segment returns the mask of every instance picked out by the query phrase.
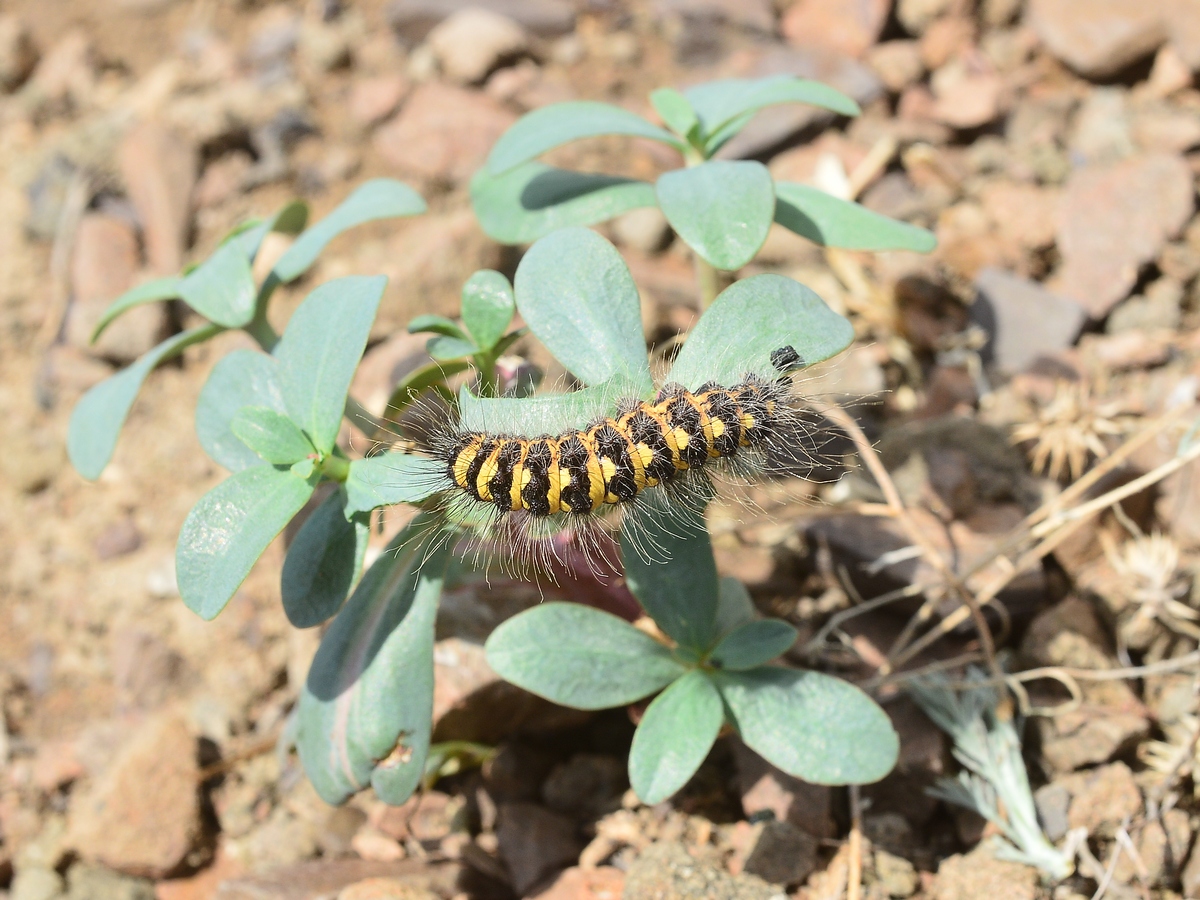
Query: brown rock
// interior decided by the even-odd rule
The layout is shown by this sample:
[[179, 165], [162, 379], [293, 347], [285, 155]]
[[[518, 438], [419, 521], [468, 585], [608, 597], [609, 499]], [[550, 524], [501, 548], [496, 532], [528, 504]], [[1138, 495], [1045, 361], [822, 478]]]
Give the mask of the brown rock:
[[0, 15], [0, 91], [10, 92], [19, 86], [30, 74], [37, 62], [37, 52], [25, 23], [15, 15]]
[[620, 900], [625, 882], [625, 873], [619, 869], [609, 866], [600, 866], [589, 870], [574, 866], [563, 871], [549, 886], [537, 893], [531, 895], [531, 900]]
[[496, 832], [499, 843], [499, 852], [508, 870], [513, 888], [521, 896], [554, 870], [564, 868], [577, 859], [582, 846], [576, 834], [575, 824], [572, 820], [532, 803], [516, 802], [499, 805]]
[[1057, 242], [1063, 261], [1055, 289], [1083, 303], [1094, 318], [1103, 318], [1136, 282], [1140, 265], [1158, 256], [1168, 239], [1179, 233], [1193, 212], [1192, 172], [1182, 157], [1152, 152], [1109, 166], [1088, 167], [1071, 175], [1063, 199]]
[[197, 175], [197, 161], [194, 147], [156, 122], [148, 121], [133, 127], [123, 140], [118, 152], [118, 164], [127, 191], [141, 222], [148, 266], [157, 275], [175, 274], [181, 267], [188, 234], [191, 212], [191, 198]]
[[831, 837], [835, 832], [832, 816], [832, 800], [830, 788], [805, 782], [777, 769], [739, 741], [735, 741], [734, 748], [738, 790], [741, 795], [743, 811], [748, 818], [769, 810], [778, 821], [785, 821], [797, 826], [817, 838]]
[[918, 42], [914, 40], [892, 40], [875, 45], [867, 51], [866, 60], [886, 87], [894, 93], [899, 93], [919, 80], [925, 71]]
[[1184, 63], [1194, 70], [1200, 69], [1200, 2], [1196, 0], [1167, 0], [1165, 16], [1169, 41]]
[[1093, 0], [1081, 5], [1075, 0], [1030, 0], [1026, 18], [1050, 51], [1057, 57], [1084, 75], [1092, 77], [1108, 76], [1153, 52], [1166, 39], [1168, 32], [1160, 4], [1137, 0]]
[[337, 900], [439, 900], [439, 895], [434, 893], [423, 887], [415, 886], [397, 878], [384, 877], [368, 878], [345, 887], [337, 895]]
[[72, 741], [58, 740], [39, 746], [31, 772], [32, 783], [38, 789], [48, 793], [74, 781], [84, 775], [86, 770]]
[[139, 549], [142, 543], [142, 536], [132, 518], [125, 517], [107, 527], [94, 542], [93, 547], [99, 559], [106, 560], [129, 554]]
[[224, 850], [224, 845], [219, 845], [213, 864], [195, 874], [184, 878], [161, 881], [155, 885], [155, 900], [211, 900], [223, 881], [238, 877], [242, 874], [242, 866], [236, 859]]
[[976, 37], [976, 27], [973, 19], [963, 16], [951, 16], [934, 21], [922, 36], [918, 46], [922, 61], [929, 70], [935, 70], [940, 68], [952, 59], [961, 55], [974, 45]]
[[1000, 180], [988, 183], [980, 192], [980, 201], [1002, 239], [1024, 250], [1035, 250], [1049, 247], [1054, 243], [1061, 196], [1060, 189]]
[[254, 166], [254, 162], [249, 153], [239, 150], [221, 156], [207, 165], [194, 190], [193, 197], [195, 205], [201, 209], [219, 206], [241, 192]]
[[401, 882], [413, 888], [432, 892], [440, 897], [454, 894], [454, 886], [462, 870], [457, 864], [437, 864], [416, 860], [404, 860], [393, 862], [376, 862], [348, 859], [304, 861], [280, 868], [266, 874], [226, 880], [222, 883], [214, 896], [215, 900], [327, 900], [343, 889], [369, 879], [384, 879]]
[[759, 877], [774, 884], [789, 885], [802, 883], [816, 867], [819, 842], [815, 837], [788, 822], [769, 821], [756, 823], [740, 822], [736, 824], [733, 837], [734, 855], [729, 864], [730, 870], [735, 875], [745, 872]]
[[1117, 762], [1065, 778], [1060, 781], [1073, 794], [1068, 813], [1068, 820], [1070, 828], [1085, 827], [1091, 836], [1112, 836], [1125, 819], [1137, 815], [1142, 807], [1142, 799], [1131, 771], [1123, 762]]
[[102, 314], [117, 297], [133, 286], [139, 267], [137, 236], [131, 226], [121, 219], [100, 213], [87, 213], [81, 218], [76, 234], [71, 263], [72, 301], [66, 318], [66, 337], [69, 344], [93, 355], [123, 363], [131, 362], [157, 344], [166, 334], [168, 313], [162, 304], [148, 304], [128, 311], [109, 326], [95, 345], [91, 344], [91, 335]]
[[1128, 884], [1141, 877], [1146, 885], [1171, 884], [1177, 881], [1191, 838], [1191, 829], [1187, 813], [1177, 808], [1164, 812], [1160, 820], [1149, 820], [1134, 832], [1135, 844], [1141, 867], [1136, 864], [1128, 852], [1123, 852], [1116, 863], [1113, 876], [1119, 883]]
[[361, 125], [370, 126], [382, 121], [394, 112], [409, 92], [410, 84], [406, 76], [398, 72], [363, 78], [355, 81], [351, 89], [348, 104], [350, 115]]
[[465, 182], [484, 161], [492, 145], [515, 120], [516, 116], [483, 93], [431, 82], [418, 86], [397, 117], [378, 131], [375, 138], [375, 146], [386, 161], [405, 174], [429, 180], [456, 183]]
[[896, 7], [896, 17], [909, 34], [921, 36], [930, 25], [948, 12], [961, 10], [964, 5], [960, 0], [898, 0]]
[[94, 90], [96, 76], [91, 41], [82, 30], [72, 29], [56, 40], [38, 63], [23, 90], [38, 104], [65, 105], [81, 106], [85, 104]]
[[978, 900], [983, 897], [992, 900], [1033, 900], [1037, 896], [1038, 872], [1033, 867], [997, 859], [982, 846], [968, 854], [958, 854], [943, 860], [939, 866], [932, 896], [936, 900]]
[[511, 18], [483, 8], [469, 7], [454, 13], [434, 28], [427, 37], [427, 44], [434, 52], [447, 79], [458, 84], [480, 83], [493, 69], [527, 50], [530, 39], [523, 28]]
[[682, 843], [663, 841], [647, 847], [627, 871], [623, 900], [711, 900], [716, 897], [725, 900], [774, 900], [779, 893], [777, 888], [757, 877], [749, 874], [730, 875], [715, 861], [691, 855]]
[[963, 129], [976, 128], [996, 119], [1004, 108], [1005, 92], [1005, 83], [1002, 77], [988, 67], [980, 68], [961, 60], [957, 60], [947, 64], [934, 73], [931, 80], [935, 101], [932, 112], [934, 119], [954, 128]]
[[891, 0], [856, 0], [849, 2], [842, 0], [799, 0], [788, 8], [781, 21], [781, 30], [788, 42], [797, 45], [811, 44], [832, 49], [854, 57], [861, 57], [878, 38], [886, 22], [891, 5]]
[[1047, 290], [1038, 283], [998, 269], [988, 268], [979, 273], [976, 280], [977, 298], [969, 311], [972, 320], [986, 331], [989, 340], [984, 353], [986, 358], [1003, 371], [1013, 373], [1026, 369], [1040, 357], [1054, 355], [1072, 346], [1087, 318], [1086, 310], [1075, 301]]
[[170, 711], [149, 720], [135, 731], [112, 765], [84, 795], [72, 798], [70, 825], [71, 842], [82, 857], [124, 873], [157, 878], [171, 874], [184, 863], [201, 830], [195, 741], [183, 717]]

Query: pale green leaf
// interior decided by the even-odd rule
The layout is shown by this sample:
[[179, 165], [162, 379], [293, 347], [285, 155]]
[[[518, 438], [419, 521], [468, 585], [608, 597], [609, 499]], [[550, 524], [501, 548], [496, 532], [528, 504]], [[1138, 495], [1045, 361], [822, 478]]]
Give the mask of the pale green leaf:
[[653, 805], [669, 798], [684, 786], [703, 762], [712, 746], [724, 721], [723, 707], [720, 695], [704, 672], [694, 669], [671, 684], [647, 708], [635, 732], [629, 756], [629, 773], [631, 786], [644, 804]]
[[765, 241], [775, 213], [775, 193], [770, 173], [761, 163], [750, 161], [708, 161], [697, 166], [667, 172], [658, 179], [656, 193], [663, 213], [680, 238], [703, 258], [719, 269], [730, 270], [740, 268], [752, 260]]

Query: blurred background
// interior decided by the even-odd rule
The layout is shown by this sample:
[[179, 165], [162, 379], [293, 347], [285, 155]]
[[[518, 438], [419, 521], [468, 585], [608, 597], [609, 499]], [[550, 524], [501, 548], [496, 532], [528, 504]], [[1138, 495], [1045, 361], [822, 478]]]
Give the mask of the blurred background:
[[[108, 302], [132, 286], [206, 257], [230, 227], [303, 196], [319, 217], [370, 176], [401, 177], [430, 200], [428, 216], [368, 226], [332, 245], [309, 277], [283, 294], [284, 313], [317, 282], [352, 273], [389, 275], [389, 286], [353, 393], [378, 412], [396, 380], [424, 360], [424, 339], [402, 329], [416, 313], [457, 314], [461, 283], [479, 267], [512, 272], [521, 252], [488, 240], [471, 214], [466, 185], [497, 137], [524, 112], [563, 99], [605, 99], [652, 117], [650, 89], [787, 72], [828, 82], [863, 105], [854, 121], [800, 105], [767, 109], [721, 155], [764, 160], [777, 178], [807, 182], [937, 232], [934, 254], [828, 252], [776, 227], [751, 268], [795, 276], [854, 322], [859, 340], [807, 387], [850, 408], [878, 448], [917, 529], [962, 573], [987, 560], [1024, 516], [1130, 438], [1136, 443], [1097, 480], [1097, 492], [1127, 483], [1171, 459], [1178, 437], [1160, 417], [1195, 408], [1200, 372], [1200, 220], [1193, 218], [1200, 159], [1200, 3], [1182, 0], [553, 0], [4, 0], [0, 8], [0, 898], [383, 898], [846, 897], [847, 792], [798, 783], [727, 737], [680, 796], [649, 809], [626, 790], [625, 757], [633, 726], [625, 710], [590, 715], [552, 707], [496, 680], [480, 644], [497, 622], [539, 600], [536, 588], [500, 584], [447, 595], [438, 625], [435, 739], [477, 741], [498, 749], [481, 768], [447, 778], [399, 811], [362, 794], [341, 810], [324, 805], [278, 742], [319, 636], [289, 628], [278, 601], [282, 547], [272, 548], [220, 619], [204, 624], [178, 601], [172, 558], [177, 529], [194, 500], [221, 478], [193, 435], [192, 407], [214, 360], [247, 338], [228, 333], [154, 373], [138, 398], [112, 464], [95, 485], [71, 471], [63, 450], [68, 413], [81, 393], [188, 323], [183, 306], [144, 306], [118, 320], [94, 347], [87, 338]], [[1184, 467], [1022, 564], [1001, 593], [993, 628], [1016, 666], [1153, 667], [1136, 679], [1087, 682], [1080, 702], [1028, 724], [1028, 761], [1047, 835], [1085, 827], [1109, 897], [1200, 896], [1194, 785], [1197, 709], [1195, 576], [1200, 540], [1200, 479]], [[894, 521], [855, 513], [849, 503], [881, 499], [864, 477], [835, 472], [833, 484], [787, 482], [755, 489], [764, 517], [716, 509], [712, 522], [722, 572], [742, 579], [763, 611], [790, 619], [803, 634], [791, 661], [871, 677], [915, 606], [864, 615], [821, 633], [832, 615], [891, 589], [938, 578]], [[898, 771], [862, 792], [868, 897], [1091, 897], [1100, 874], [1042, 888], [1036, 870], [987, 853], [982, 819], [928, 798], [923, 789], [952, 768], [945, 737], [895, 690], [883, 697], [904, 742]], [[622, 249], [642, 293], [647, 339], [659, 344], [686, 330], [696, 316], [692, 262], [657, 210], [638, 210], [600, 228]], [[679, 163], [664, 146], [618, 138], [574, 144], [551, 155], [562, 166], [649, 178]], [[979, 653], [974, 630], [952, 628], [913, 664]], [[272, 234], [259, 262], [269, 267], [288, 239]], [[1067, 694], [1053, 685], [1033, 701], [1059, 703]]]

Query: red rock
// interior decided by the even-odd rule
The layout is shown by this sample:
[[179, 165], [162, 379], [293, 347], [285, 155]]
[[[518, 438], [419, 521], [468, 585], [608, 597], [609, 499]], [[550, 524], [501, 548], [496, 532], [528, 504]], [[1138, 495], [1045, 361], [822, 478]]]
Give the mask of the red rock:
[[481, 166], [494, 143], [515, 120], [516, 116], [483, 93], [430, 82], [417, 88], [396, 117], [376, 133], [375, 146], [386, 161], [404, 174], [430, 180], [454, 183], [464, 182]]
[[[386, 863], [348, 859], [344, 860], [317, 860], [300, 862], [263, 874], [225, 880], [214, 895], [215, 900], [328, 900], [344, 889], [368, 879], [384, 879], [401, 882], [412, 889], [430, 891], [439, 896], [449, 896], [455, 893], [454, 886], [463, 869], [456, 864], [438, 864], [415, 860], [403, 860]], [[413, 900], [425, 900], [420, 893]]]
[[967, 17], [952, 16], [939, 19], [933, 22], [922, 36], [919, 45], [921, 58], [925, 66], [932, 71], [939, 68], [974, 45], [977, 30], [974, 21]]
[[127, 191], [141, 222], [148, 266], [157, 275], [174, 275], [182, 265], [191, 215], [191, 198], [196, 179], [197, 163], [195, 148], [156, 122], [148, 121], [135, 126], [124, 138], [118, 152], [118, 166]]
[[1005, 181], [995, 181], [987, 184], [979, 193], [980, 200], [1000, 236], [1007, 242], [1026, 250], [1034, 250], [1049, 247], [1054, 243], [1062, 194], [1057, 188]]
[[835, 832], [831, 809], [831, 791], [829, 787], [810, 784], [787, 774], [771, 765], [739, 741], [734, 744], [738, 791], [741, 795], [743, 810], [748, 817], [767, 811], [772, 812], [777, 820], [790, 822], [817, 838], [831, 837]]
[[986, 65], [976, 65], [979, 59], [970, 61], [958, 60], [948, 63], [932, 75], [931, 83], [935, 100], [932, 112], [934, 119], [954, 128], [965, 129], [977, 128], [996, 119], [1004, 108], [1006, 89], [1005, 80]]
[[156, 878], [171, 874], [184, 863], [201, 830], [198, 796], [199, 776], [194, 739], [183, 717], [169, 711], [149, 720], [134, 732], [109, 768], [86, 793], [71, 799], [69, 836], [72, 844], [83, 858], [127, 874]]
[[32, 768], [31, 779], [34, 786], [45, 792], [51, 792], [82, 777], [86, 770], [76, 750], [75, 742], [60, 740], [39, 746]]
[[554, 870], [566, 867], [577, 859], [582, 846], [576, 835], [575, 823], [570, 819], [532, 803], [514, 802], [499, 805], [496, 833], [499, 843], [499, 852], [508, 870], [514, 890], [521, 896]]
[[1169, 238], [1177, 236], [1193, 212], [1192, 172], [1181, 157], [1151, 152], [1110, 166], [1085, 168], [1073, 174], [1065, 188], [1057, 244], [1063, 259], [1055, 289], [1082, 302], [1094, 318], [1102, 318], [1133, 288], [1141, 265], [1157, 257]]
[[894, 93], [898, 93], [919, 80], [924, 73], [925, 67], [922, 61], [919, 43], [914, 40], [891, 40], [873, 46], [867, 53], [866, 60], [886, 87]]
[[349, 112], [354, 119], [362, 125], [369, 126], [384, 120], [394, 112], [410, 90], [410, 84], [406, 76], [401, 73], [390, 73], [359, 79], [353, 84], [348, 101]]
[[337, 894], [337, 900], [440, 900], [439, 895], [421, 887], [414, 886], [400, 879], [384, 877], [368, 878], [345, 887]]
[[861, 57], [878, 38], [890, 12], [891, 0], [798, 0], [788, 8], [781, 21], [781, 30], [788, 42], [794, 45], [815, 45], [835, 50], [853, 57]]
[[221, 883], [226, 880], [238, 877], [242, 874], [242, 865], [233, 856], [226, 852], [222, 844], [218, 849], [212, 864], [193, 875], [183, 878], [160, 881], [155, 886], [155, 900], [211, 900]]
[[552, 884], [537, 893], [530, 895], [531, 900], [620, 900], [625, 882], [625, 873], [619, 869], [608, 866], [602, 866], [590, 869], [585, 869], [575, 866], [562, 871]]
[[1164, 42], [1168, 32], [1161, 5], [1140, 0], [1090, 0], [1082, 4], [1076, 0], [1030, 0], [1026, 18], [1050, 52], [1076, 70], [1089, 77], [1105, 77], [1148, 55]]

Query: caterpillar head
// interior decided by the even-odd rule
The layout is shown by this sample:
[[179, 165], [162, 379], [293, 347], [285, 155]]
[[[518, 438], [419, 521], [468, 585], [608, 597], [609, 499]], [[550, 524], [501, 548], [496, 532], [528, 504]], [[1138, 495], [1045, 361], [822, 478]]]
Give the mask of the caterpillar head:
[[788, 374], [804, 366], [804, 360], [792, 346], [788, 345], [775, 349], [770, 355], [770, 360], [775, 369], [782, 375]]

